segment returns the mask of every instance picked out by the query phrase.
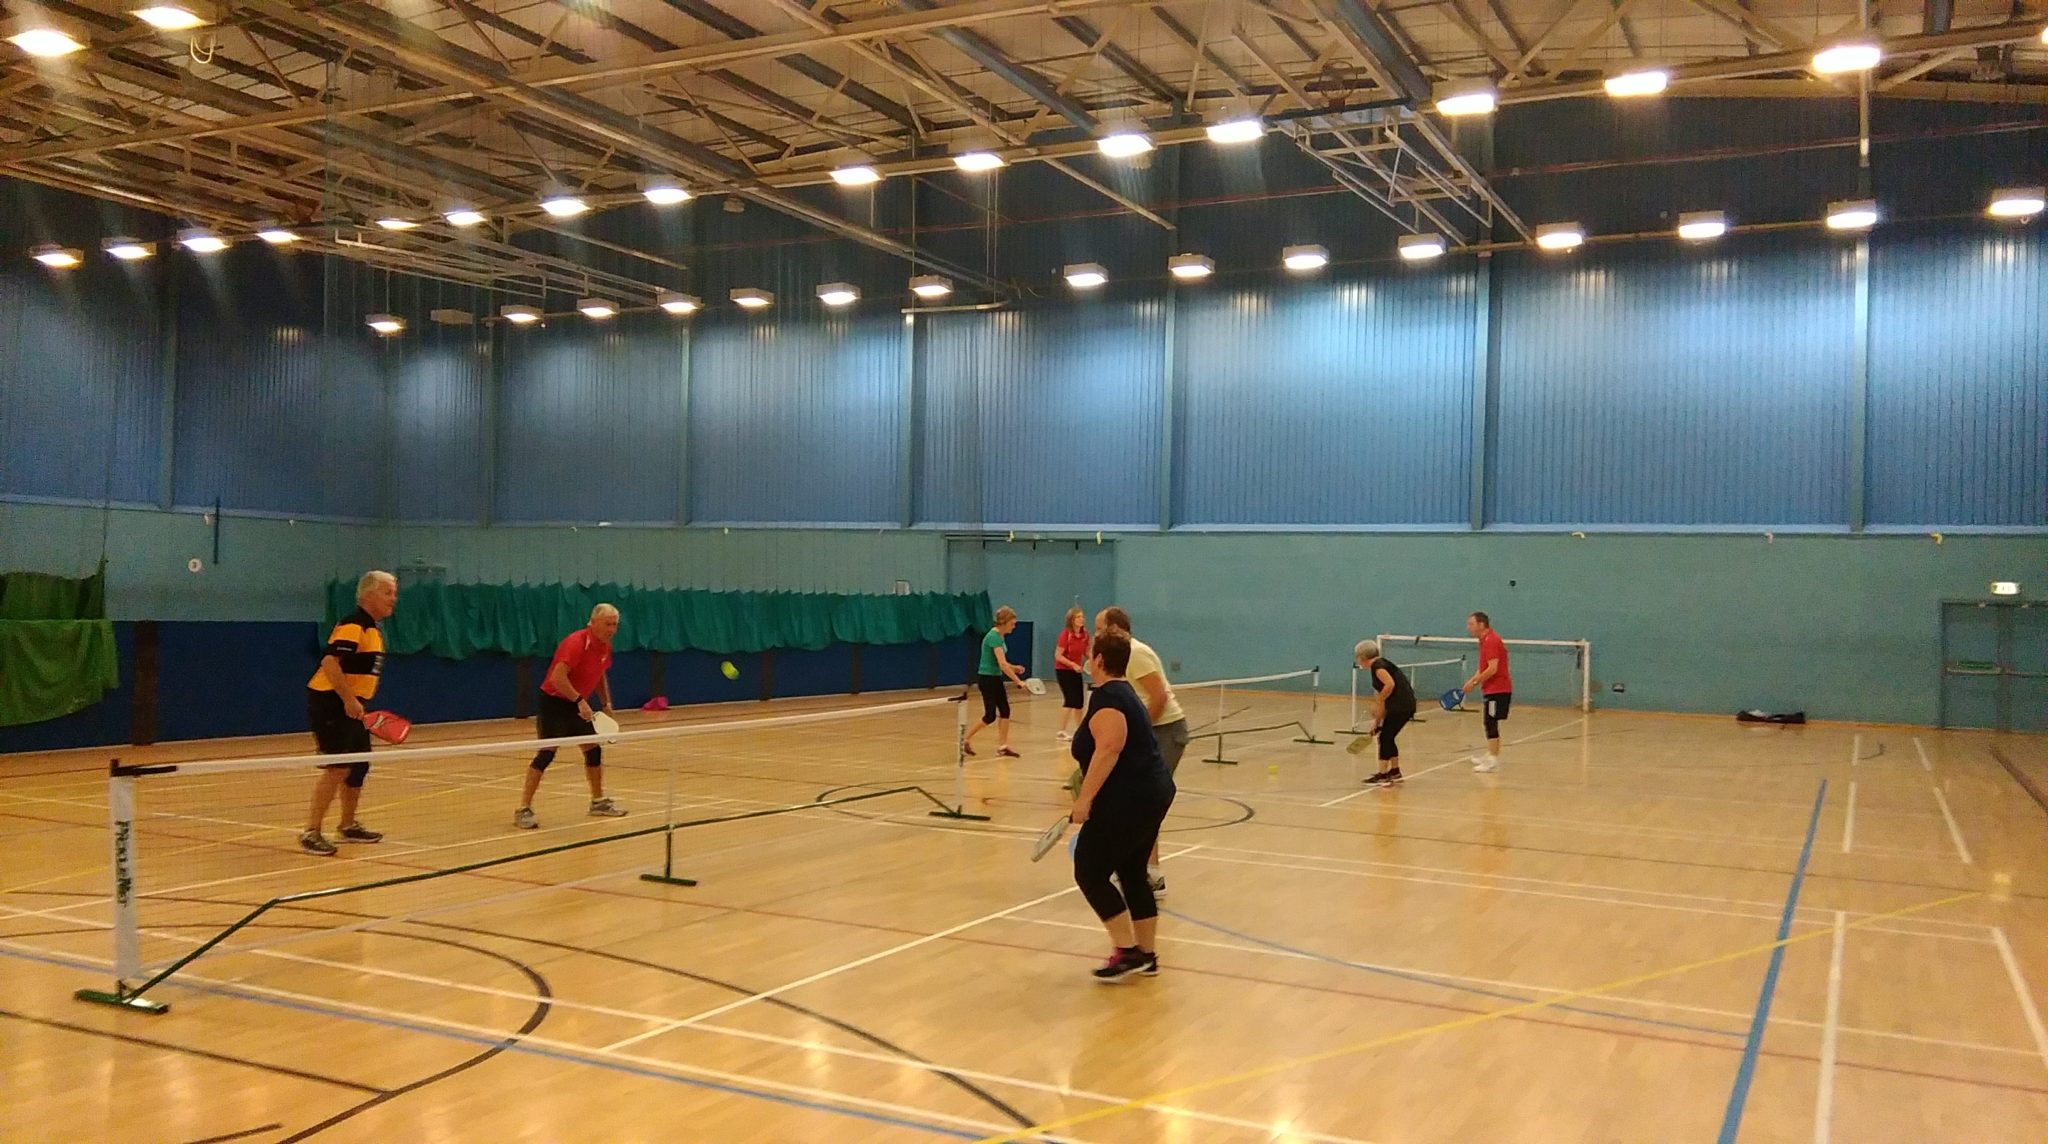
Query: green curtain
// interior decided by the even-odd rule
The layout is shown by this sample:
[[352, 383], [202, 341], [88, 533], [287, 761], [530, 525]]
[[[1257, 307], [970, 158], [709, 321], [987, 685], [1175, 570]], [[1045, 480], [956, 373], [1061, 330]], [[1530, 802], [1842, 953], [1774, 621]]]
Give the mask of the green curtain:
[[118, 686], [117, 657], [112, 624], [104, 619], [85, 620], [0, 620], [0, 727], [54, 719], [77, 712], [99, 701], [106, 692]]
[[[549, 656], [562, 636], [586, 624], [593, 605], [608, 601], [621, 609], [622, 625], [614, 646], [620, 651], [751, 653], [782, 648], [816, 650], [838, 643], [897, 644], [940, 641], [989, 626], [992, 609], [987, 594], [856, 595], [651, 589], [606, 584], [498, 585], [422, 583], [405, 587], [396, 613], [384, 624], [386, 648], [400, 654], [424, 651], [455, 660], [489, 651], [525, 656]], [[332, 624], [354, 607], [354, 581], [336, 581], [328, 585], [328, 623]]]
[[0, 620], [96, 620], [105, 618], [105, 587], [106, 563], [102, 561], [94, 575], [83, 578], [72, 578], [33, 572], [11, 572], [0, 574]]

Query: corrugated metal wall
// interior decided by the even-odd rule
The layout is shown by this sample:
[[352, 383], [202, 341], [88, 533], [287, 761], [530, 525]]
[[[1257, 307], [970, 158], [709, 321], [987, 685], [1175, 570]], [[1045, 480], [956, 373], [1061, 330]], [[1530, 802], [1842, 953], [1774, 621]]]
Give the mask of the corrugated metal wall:
[[1467, 269], [1305, 287], [1221, 292], [1184, 290], [1176, 317], [1181, 376], [1176, 524], [1456, 524], [1468, 519], [1474, 378], [1476, 275]]
[[1164, 345], [1163, 306], [1158, 300], [929, 317], [921, 346], [924, 401], [917, 517], [920, 521], [945, 523], [1153, 525], [1157, 522]]
[[1853, 393], [1853, 250], [1847, 243], [1761, 247], [1752, 240], [1733, 240], [1713, 251], [1587, 251], [1563, 258], [1523, 254], [1501, 259], [1497, 440], [1489, 492], [1489, 520], [1514, 524], [1802, 524], [1847, 523], [1847, 430]]
[[481, 522], [486, 519], [486, 398], [492, 382], [491, 334], [479, 326], [425, 329], [387, 352], [392, 408], [392, 519], [411, 521]]
[[680, 517], [684, 439], [683, 401], [688, 339], [666, 315], [627, 316], [601, 328], [580, 319], [556, 320], [543, 328], [509, 332], [501, 347], [495, 518], [502, 521], [671, 522]]
[[827, 319], [700, 324], [691, 349], [689, 449], [691, 520], [702, 522], [894, 522], [899, 516], [906, 378], [902, 320], [878, 316], [853, 320]]
[[2037, 227], [1960, 240], [1926, 235], [1879, 239], [1873, 242], [1868, 515], [1872, 523], [2004, 526], [2048, 526], [2048, 349], [2043, 327], [2048, 321], [2048, 247]]
[[22, 496], [148, 502], [158, 498], [161, 437], [162, 371], [158, 305], [154, 291], [137, 287], [111, 267], [54, 280], [36, 267], [0, 274], [0, 493]]

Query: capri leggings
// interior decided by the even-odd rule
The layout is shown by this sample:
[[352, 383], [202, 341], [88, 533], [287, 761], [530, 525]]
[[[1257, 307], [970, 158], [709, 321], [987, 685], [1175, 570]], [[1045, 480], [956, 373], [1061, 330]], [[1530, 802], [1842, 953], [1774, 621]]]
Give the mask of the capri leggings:
[[978, 686], [983, 703], [982, 724], [995, 723], [999, 718], [1008, 719], [1011, 713], [1004, 675], [977, 675]]
[[1076, 883], [1099, 918], [1106, 921], [1128, 911], [1135, 922], [1155, 918], [1159, 912], [1148, 880], [1147, 859], [1156, 843], [1168, 806], [1103, 812], [1099, 809], [1083, 824], [1074, 850], [1074, 874]]

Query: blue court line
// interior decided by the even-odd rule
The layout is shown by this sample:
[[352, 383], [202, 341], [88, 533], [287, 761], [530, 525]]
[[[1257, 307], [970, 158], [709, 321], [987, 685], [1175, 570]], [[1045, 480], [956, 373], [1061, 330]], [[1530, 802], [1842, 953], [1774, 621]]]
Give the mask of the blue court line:
[[[1161, 909], [1162, 913], [1184, 922], [1266, 947], [1313, 960], [1444, 989], [1520, 1003], [1528, 1003], [1537, 999], [1508, 992], [1463, 984], [1430, 975], [1366, 964], [1291, 946], [1192, 917], [1169, 909]], [[1559, 1004], [1552, 1008], [1628, 1022], [1731, 1038], [1742, 1035], [1735, 1031], [1663, 1020], [1603, 1009]]]
[[1808, 864], [1828, 784], [1824, 778], [1820, 783], [1802, 850], [1788, 892], [1776, 937], [1778, 944], [1771, 954], [1741, 1060], [1728, 1101], [1717, 1144], [1732, 1144], [1736, 1141], [1764, 1035], [1769, 1013], [1781, 967], [1801, 888]]
[[[853, 1117], [875, 1123], [909, 1128], [969, 1141], [984, 1139], [983, 1134], [799, 1098], [725, 1083], [684, 1076], [634, 1064], [588, 1057], [518, 1041], [504, 1046], [505, 1050], [723, 1093], [759, 1099], [795, 1107]], [[266, 997], [233, 989], [186, 981], [174, 983], [188, 990], [445, 1038], [485, 1047], [498, 1047], [510, 1036], [484, 1036], [381, 1017], [348, 1012], [281, 998]], [[0, 956], [66, 968], [104, 971], [104, 966], [81, 961], [0, 949]]]

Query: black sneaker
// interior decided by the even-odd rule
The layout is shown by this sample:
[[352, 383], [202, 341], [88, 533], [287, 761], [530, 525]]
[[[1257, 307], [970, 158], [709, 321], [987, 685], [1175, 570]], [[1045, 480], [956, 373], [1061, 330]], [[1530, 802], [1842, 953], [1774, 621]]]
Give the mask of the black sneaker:
[[1394, 786], [1403, 783], [1402, 772], [1397, 768], [1377, 773], [1367, 779], [1364, 784], [1369, 787], [1381, 788]]
[[338, 849], [317, 830], [306, 830], [300, 835], [299, 844], [306, 853], [322, 856], [334, 856]]
[[1130, 975], [1141, 972], [1152, 962], [1150, 958], [1135, 947], [1117, 949], [1101, 966], [1092, 972], [1096, 980], [1103, 983], [1115, 983]]
[[338, 837], [344, 841], [364, 843], [375, 843], [381, 841], [384, 836], [381, 832], [370, 830], [359, 822], [354, 822], [338, 828]]
[[1140, 954], [1145, 958], [1145, 966], [1139, 970], [1139, 975], [1151, 977], [1158, 976], [1160, 969], [1160, 964], [1156, 952], [1148, 952], [1140, 950]]

